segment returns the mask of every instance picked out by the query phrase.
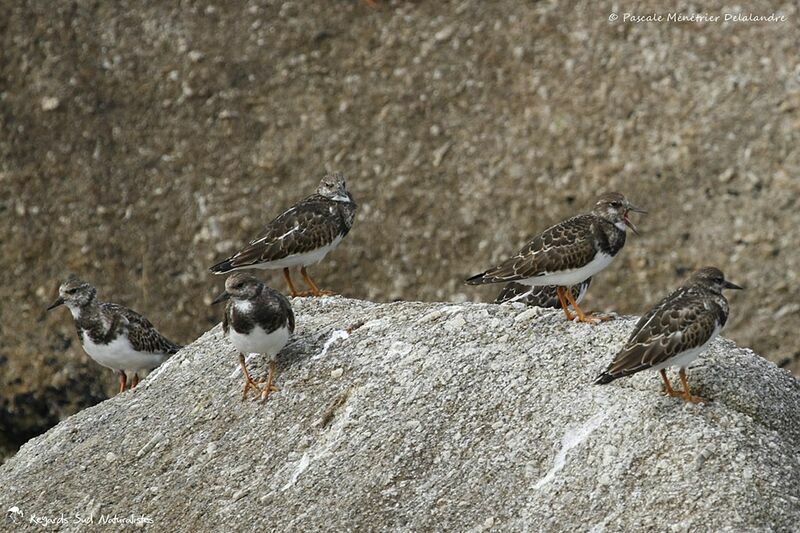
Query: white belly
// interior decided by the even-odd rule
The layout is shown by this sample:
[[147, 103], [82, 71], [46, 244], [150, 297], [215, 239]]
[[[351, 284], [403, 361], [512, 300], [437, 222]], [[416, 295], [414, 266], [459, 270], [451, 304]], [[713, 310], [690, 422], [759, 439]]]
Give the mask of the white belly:
[[267, 333], [261, 328], [257, 326], [247, 335], [236, 332], [232, 327], [229, 331], [229, 339], [236, 349], [245, 354], [255, 353], [264, 354], [269, 357], [273, 357], [278, 354], [288, 341], [290, 334], [287, 327], [282, 327], [271, 333]]
[[658, 370], [670, 367], [676, 367], [685, 368], [705, 351], [709, 345], [715, 338], [718, 334], [721, 328], [718, 324], [709, 339], [709, 340], [701, 346], [684, 351], [665, 362], [651, 368]]
[[160, 365], [167, 358], [166, 354], [161, 353], [139, 352], [134, 349], [127, 338], [120, 336], [107, 345], [95, 344], [85, 333], [82, 337], [82, 345], [87, 354], [95, 361], [103, 366], [115, 370], [121, 370], [132, 373], [153, 369]]
[[277, 269], [298, 266], [307, 266], [315, 264], [322, 260], [327, 254], [339, 245], [343, 237], [339, 235], [334, 241], [327, 245], [309, 252], [291, 255], [284, 258], [269, 262], [253, 265], [245, 268], [270, 269]]
[[610, 265], [614, 257], [598, 251], [592, 261], [580, 268], [566, 271], [545, 274], [541, 276], [519, 280], [518, 283], [534, 286], [548, 285], [569, 286], [577, 284], [595, 275]]

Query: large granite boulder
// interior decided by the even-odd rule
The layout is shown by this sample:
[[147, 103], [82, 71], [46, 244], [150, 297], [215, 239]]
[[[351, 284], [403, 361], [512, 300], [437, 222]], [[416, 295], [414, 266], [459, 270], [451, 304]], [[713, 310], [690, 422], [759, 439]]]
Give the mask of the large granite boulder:
[[[790, 530], [800, 524], [800, 381], [752, 352], [720, 338], [689, 373], [698, 393], [714, 400], [699, 406], [663, 396], [657, 374], [645, 373], [601, 387], [590, 383], [625, 340], [634, 320], [625, 317], [595, 326], [567, 323], [560, 312], [516, 305], [399, 303], [379, 304], [339, 298], [294, 299], [299, 329], [282, 354], [277, 392], [264, 403], [240, 400], [241, 378], [232, 348], [217, 326], [170, 360], [136, 388], [76, 414], [27, 444], [0, 469], [0, 509], [18, 508], [16, 527], [37, 528], [29, 520], [68, 530], [81, 529], [78, 518], [111, 527], [138, 521], [154, 531], [259, 529], [266, 530], [539, 530], [628, 531], [636, 529], [690, 531]], [[249, 360], [256, 374], [263, 374], [265, 363], [256, 355]]]

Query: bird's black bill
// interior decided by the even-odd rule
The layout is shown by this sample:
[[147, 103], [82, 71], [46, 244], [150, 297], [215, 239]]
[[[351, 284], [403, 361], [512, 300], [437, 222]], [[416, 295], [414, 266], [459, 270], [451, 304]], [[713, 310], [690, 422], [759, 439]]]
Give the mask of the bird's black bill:
[[215, 305], [227, 300], [230, 298], [230, 294], [226, 292], [223, 292], [213, 300], [211, 305]]
[[48, 308], [47, 306], [47, 311], [49, 311], [65, 303], [62, 297], [60, 297], [55, 301]]
[[731, 289], [739, 290], [743, 290], [745, 288], [729, 281], [725, 281], [724, 286], [724, 288]]
[[637, 227], [631, 221], [628, 216], [628, 212], [634, 212], [643, 214], [647, 214], [647, 211], [632, 204], [628, 203], [626, 205], [627, 210], [624, 215], [623, 218], [624, 223], [632, 230], [634, 234], [638, 235], [640, 234]]
[[628, 204], [627, 207], [629, 211], [632, 211], [638, 213], [644, 214], [648, 214], [648, 211], [632, 204]]

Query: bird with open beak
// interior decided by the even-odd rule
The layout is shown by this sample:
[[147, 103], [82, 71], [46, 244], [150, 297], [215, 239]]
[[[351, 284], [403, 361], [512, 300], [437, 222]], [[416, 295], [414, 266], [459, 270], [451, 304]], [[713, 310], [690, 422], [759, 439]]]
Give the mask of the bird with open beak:
[[572, 320], [576, 318], [569, 310], [569, 303], [574, 308], [579, 321], [592, 323], [609, 317], [592, 317], [582, 311], [569, 288], [582, 283], [609, 266], [626, 242], [626, 229], [629, 228], [638, 235], [638, 230], [629, 217], [631, 212], [646, 214], [645, 210], [634, 205], [620, 193], [613, 192], [600, 196], [590, 213], [575, 216], [548, 228], [528, 242], [519, 252], [492, 268], [467, 279], [465, 283], [473, 285], [514, 282], [530, 286], [555, 286], [559, 301], [567, 319]]

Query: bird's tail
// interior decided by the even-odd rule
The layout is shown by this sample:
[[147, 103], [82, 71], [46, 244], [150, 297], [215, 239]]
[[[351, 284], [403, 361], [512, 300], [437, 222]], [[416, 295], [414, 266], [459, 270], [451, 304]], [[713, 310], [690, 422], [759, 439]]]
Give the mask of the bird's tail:
[[601, 385], [610, 383], [616, 379], [621, 376], [615, 376], [608, 372], [603, 372], [595, 379], [594, 384]]
[[209, 269], [211, 273], [218, 274], [223, 274], [228, 272], [233, 269], [232, 261], [232, 257], [218, 263], [214, 265]]
[[182, 345], [172, 344], [168, 349], [166, 353], [170, 356], [173, 355], [185, 347]]

